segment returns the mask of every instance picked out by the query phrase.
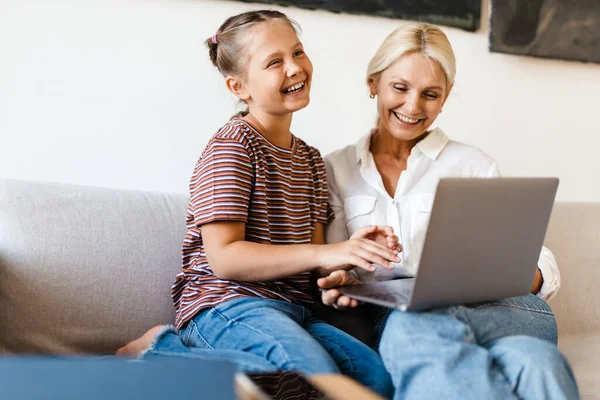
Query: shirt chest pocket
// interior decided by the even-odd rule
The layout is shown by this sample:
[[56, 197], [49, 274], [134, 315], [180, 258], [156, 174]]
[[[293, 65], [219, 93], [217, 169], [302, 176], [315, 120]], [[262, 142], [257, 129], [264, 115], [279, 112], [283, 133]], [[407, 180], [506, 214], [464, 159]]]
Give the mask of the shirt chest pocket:
[[372, 225], [376, 224], [375, 220], [376, 218], [375, 214], [376, 198], [372, 196], [355, 196], [344, 199], [344, 210], [347, 228], [350, 236], [358, 229], [366, 225]]
[[409, 240], [409, 246], [405, 246], [405, 251], [406, 261], [410, 264], [412, 268], [417, 268], [422, 252], [426, 234], [431, 214], [434, 198], [434, 194], [417, 194], [409, 197], [405, 203], [402, 213], [403, 217], [403, 236]]

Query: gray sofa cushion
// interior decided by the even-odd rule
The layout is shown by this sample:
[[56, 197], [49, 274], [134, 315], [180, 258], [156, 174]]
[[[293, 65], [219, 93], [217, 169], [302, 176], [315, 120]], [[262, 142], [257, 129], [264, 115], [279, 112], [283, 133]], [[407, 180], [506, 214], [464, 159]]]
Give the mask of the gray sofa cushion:
[[559, 333], [559, 347], [569, 360], [577, 379], [582, 400], [600, 400], [600, 297], [598, 293], [600, 286], [600, 274], [597, 269], [600, 264], [600, 203], [557, 203], [554, 208], [546, 239], [546, 245], [554, 252], [561, 272], [562, 284], [558, 295], [549, 302], [556, 316]]
[[600, 306], [598, 292], [600, 288], [600, 273], [598, 269], [600, 262], [600, 203], [557, 203], [554, 207], [546, 238], [546, 245], [553, 251], [560, 269], [562, 282], [558, 295], [549, 303], [556, 315], [560, 336], [583, 335], [600, 335]]
[[180, 248], [185, 229], [186, 196], [46, 183], [36, 183], [0, 179], [0, 352], [77, 353], [110, 353], [154, 325], [173, 322], [174, 312], [170, 297], [170, 286], [180, 267]]

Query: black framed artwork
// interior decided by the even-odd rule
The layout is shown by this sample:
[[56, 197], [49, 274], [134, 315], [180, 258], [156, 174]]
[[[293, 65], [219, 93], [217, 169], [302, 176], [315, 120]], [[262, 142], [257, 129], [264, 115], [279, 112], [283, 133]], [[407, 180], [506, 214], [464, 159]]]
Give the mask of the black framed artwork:
[[238, 0], [248, 2], [273, 4], [287, 6], [293, 6], [308, 9], [321, 9], [336, 12], [371, 15], [420, 21], [461, 28], [468, 31], [476, 31], [479, 26], [481, 10], [481, 0], [359, 0]]
[[600, 0], [492, 0], [492, 10], [490, 40], [490, 50], [494, 52], [516, 54], [547, 58], [595, 62], [600, 63]]

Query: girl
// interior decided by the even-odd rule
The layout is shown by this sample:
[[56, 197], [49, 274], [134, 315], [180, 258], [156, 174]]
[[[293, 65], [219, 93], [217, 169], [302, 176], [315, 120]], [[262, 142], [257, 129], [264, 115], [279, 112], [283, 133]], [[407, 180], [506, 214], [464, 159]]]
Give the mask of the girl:
[[[308, 106], [313, 67], [297, 35], [295, 23], [278, 11], [252, 11], [228, 18], [207, 44], [212, 62], [224, 76], [227, 88], [247, 106], [247, 110], [227, 123], [212, 137], [196, 165], [190, 184], [190, 199], [187, 216], [187, 232], [183, 244], [183, 268], [176, 278], [172, 291], [176, 314], [176, 323], [181, 339], [173, 339], [173, 329], [156, 327], [138, 340], [120, 350], [118, 354], [136, 354], [159, 331], [158, 336], [145, 355], [165, 351], [193, 356], [204, 349], [217, 349], [252, 368], [269, 369], [296, 370], [306, 374], [327, 373], [346, 373], [371, 389], [386, 396], [393, 390], [386, 370], [376, 352], [342, 331], [312, 317], [311, 310], [312, 298], [309, 278], [356, 266], [373, 272], [373, 263], [392, 269], [390, 262], [399, 262], [397, 240], [390, 228], [365, 227], [348, 240], [332, 245], [324, 245], [324, 225], [331, 221], [325, 166], [319, 152], [290, 133], [293, 112]], [[177, 340], [181, 340], [185, 346], [177, 346]]]
[[[454, 53], [446, 35], [437, 27], [426, 24], [407, 24], [388, 36], [369, 65], [367, 80], [372, 100], [376, 98], [378, 117], [376, 128], [356, 143], [326, 157], [331, 186], [330, 201], [337, 217], [327, 230], [327, 243], [345, 240], [365, 224], [390, 224], [401, 237], [404, 247], [401, 263], [396, 263], [394, 271], [337, 271], [317, 282], [323, 288], [331, 288], [337, 285], [389, 279], [404, 275], [415, 275], [423, 245], [435, 189], [440, 177], [498, 177], [496, 162], [477, 148], [450, 140], [440, 128], [429, 129], [437, 118], [453, 86], [456, 67]], [[579, 395], [570, 367], [556, 347], [557, 331], [553, 313], [544, 301], [556, 293], [560, 283], [560, 275], [554, 257], [548, 249], [542, 247], [537, 272], [529, 296], [471, 305], [448, 307], [425, 312], [403, 312], [398, 310], [378, 309], [379, 320], [374, 329], [380, 353], [395, 383], [395, 399], [577, 399]], [[332, 289], [323, 294], [323, 302], [339, 307], [356, 306], [357, 302]]]

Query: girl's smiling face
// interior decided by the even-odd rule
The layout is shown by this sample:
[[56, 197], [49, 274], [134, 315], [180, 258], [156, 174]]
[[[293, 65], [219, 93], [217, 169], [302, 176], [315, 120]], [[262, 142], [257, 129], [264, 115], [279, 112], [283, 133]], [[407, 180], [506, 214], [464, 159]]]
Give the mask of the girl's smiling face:
[[422, 135], [433, 123], [441, 111], [450, 90], [447, 86], [446, 77], [440, 65], [419, 53], [411, 53], [401, 57], [386, 69], [375, 79], [368, 81], [371, 93], [377, 95], [377, 107], [380, 120], [378, 130], [385, 132], [400, 140], [412, 140]]
[[310, 89], [313, 67], [294, 29], [286, 21], [276, 21], [262, 23], [253, 28], [248, 40], [247, 53], [247, 59], [244, 70], [244, 75], [240, 80], [237, 93], [232, 90], [237, 96], [248, 104], [250, 111], [254, 110], [273, 115], [281, 115], [288, 114], [306, 107], [310, 100]]

